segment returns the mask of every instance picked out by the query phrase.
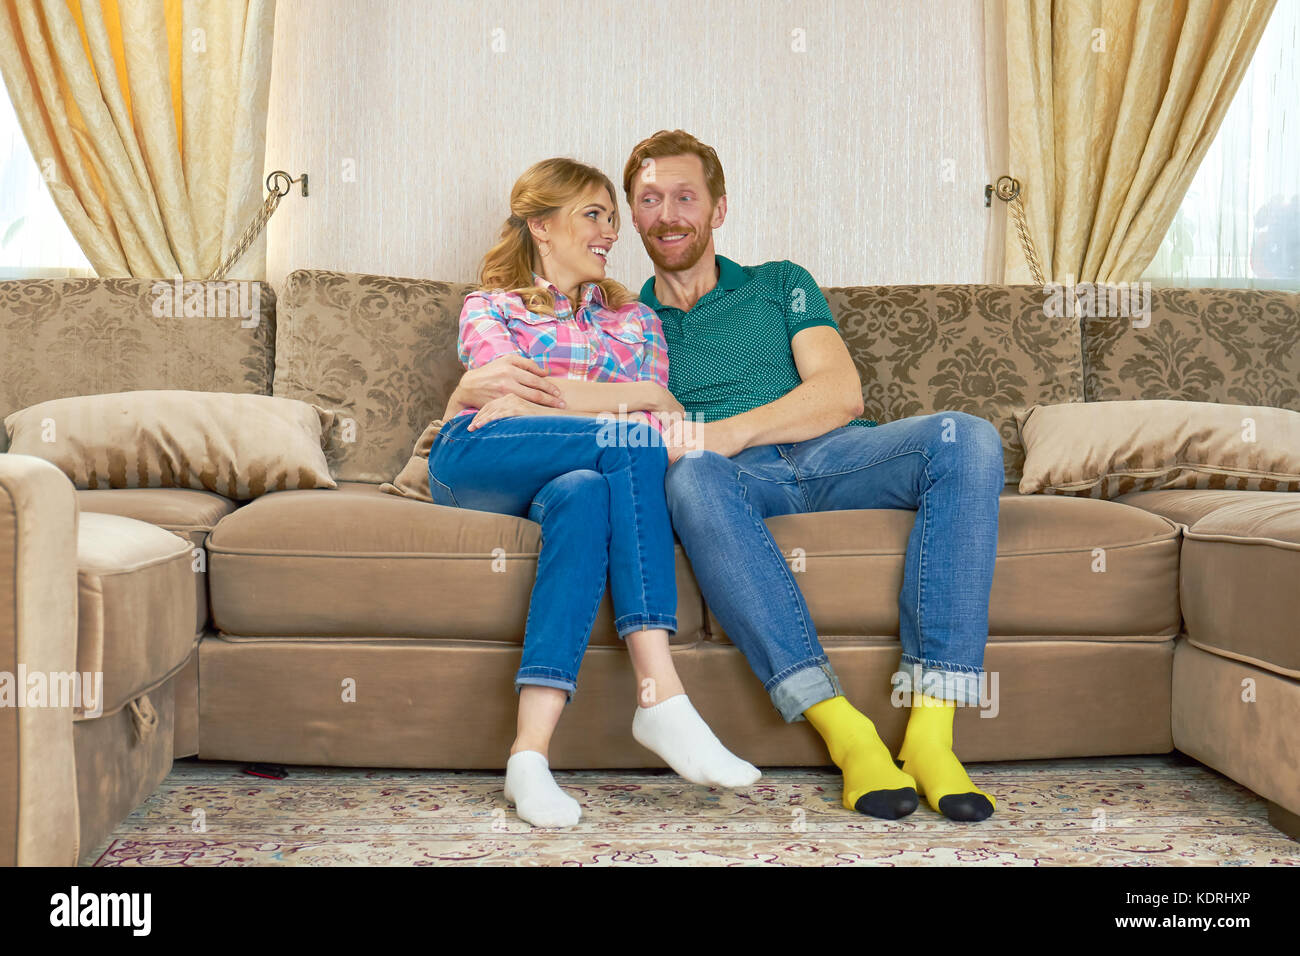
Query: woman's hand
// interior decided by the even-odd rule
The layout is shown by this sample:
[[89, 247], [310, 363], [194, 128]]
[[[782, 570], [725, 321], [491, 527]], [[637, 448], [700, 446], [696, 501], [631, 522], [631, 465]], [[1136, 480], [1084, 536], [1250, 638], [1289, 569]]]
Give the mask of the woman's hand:
[[513, 394], [506, 394], [489, 401], [480, 408], [466, 429], [472, 431], [489, 422], [501, 418], [552, 413], [550, 409], [534, 403]]
[[[494, 400], [510, 394], [539, 405], [560, 408], [566, 407], [557, 385], [533, 361], [518, 354], [508, 354], [499, 357], [478, 368], [466, 371], [450, 398], [462, 408], [473, 407], [484, 408]], [[443, 419], [450, 420], [451, 414], [445, 414]]]
[[667, 388], [656, 384], [653, 403], [647, 410], [650, 411], [667, 413], [673, 416], [683, 416], [684, 408]]

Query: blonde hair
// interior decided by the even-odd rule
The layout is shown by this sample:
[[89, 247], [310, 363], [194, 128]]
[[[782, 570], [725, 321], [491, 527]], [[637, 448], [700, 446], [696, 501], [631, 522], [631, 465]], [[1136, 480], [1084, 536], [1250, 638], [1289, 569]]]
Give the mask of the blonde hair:
[[[527, 309], [538, 314], [555, 316], [555, 298], [549, 289], [535, 284], [531, 273], [541, 273], [541, 257], [528, 225], [528, 219], [548, 216], [575, 202], [592, 187], [601, 186], [608, 192], [613, 207], [615, 227], [620, 223], [615, 188], [611, 180], [596, 168], [569, 158], [560, 157], [543, 160], [529, 167], [513, 185], [510, 196], [510, 215], [501, 228], [499, 241], [485, 254], [478, 278], [483, 289], [508, 291], [520, 295]], [[595, 280], [608, 307], [617, 308], [637, 299], [622, 284], [607, 278]]]

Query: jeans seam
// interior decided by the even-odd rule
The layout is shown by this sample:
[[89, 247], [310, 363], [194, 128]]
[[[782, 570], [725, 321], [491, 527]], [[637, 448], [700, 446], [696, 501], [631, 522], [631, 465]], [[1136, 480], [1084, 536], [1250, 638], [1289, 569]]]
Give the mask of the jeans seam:
[[447, 495], [453, 506], [459, 508], [457, 499], [449, 485], [438, 479], [430, 467], [429, 475], [430, 479], [438, 485]]
[[813, 625], [804, 614], [802, 596], [793, 579], [784, 555], [776, 545], [770, 531], [762, 520], [757, 517], [748, 497], [748, 490], [743, 481], [738, 481], [741, 501], [750, 519], [759, 530], [760, 536], [779, 559], [783, 572], [783, 579], [786, 584], [802, 623], [801, 636], [804, 641], [804, 650], [809, 657], [816, 657], [809, 635]]
[[918, 452], [927, 461], [922, 473], [928, 483], [926, 490], [920, 495], [918, 500], [922, 517], [922, 530], [919, 547], [916, 603], [917, 612], [918, 646], [924, 656], [926, 633], [924, 618], [924, 605], [923, 600], [925, 576], [925, 569], [928, 535], [929, 502], [926, 496], [933, 487], [933, 481], [928, 470], [932, 459], [923, 452]]
[[644, 626], [639, 626], [634, 630], [665, 629], [672, 630], [675, 634], [678, 630], [676, 615], [660, 615], [645, 613], [632, 613], [622, 615], [613, 622], [621, 640], [625, 638], [621, 631], [632, 621]]
[[912, 449], [877, 459], [869, 463], [846, 469], [838, 472], [819, 474], [812, 478], [805, 480], [818, 481], [828, 478], [832, 478], [864, 471], [875, 466], [907, 455], [918, 454], [925, 458], [928, 466], [930, 459], [922, 449]]
[[915, 665], [933, 670], [950, 671], [957, 673], [968, 673], [977, 675], [983, 671], [982, 667], [971, 665], [965, 665], [952, 662], [919, 658], [903, 653], [901, 657], [902, 662]]
[[[648, 592], [646, 578], [646, 557], [642, 533], [644, 523], [642, 519], [637, 480], [631, 452], [625, 448], [617, 448], [616, 452], [622, 465], [617, 471], [626, 470], [631, 500], [632, 540], [635, 547], [641, 587], [640, 608], [643, 613], [648, 613]], [[615, 472], [604, 472], [607, 484]], [[613, 523], [613, 515], [611, 511], [611, 528]]]
[[794, 477], [794, 483], [797, 487], [804, 506], [804, 512], [808, 513], [814, 510], [803, 480], [793, 459], [789, 454], [785, 446], [777, 445], [775, 450], [788, 465]]
[[519, 673], [524, 676], [545, 677], [562, 680], [573, 680], [573, 675], [569, 674], [558, 668], [550, 667], [543, 665], [529, 665], [519, 669]]
[[765, 690], [769, 691], [778, 684], [800, 671], [817, 667], [825, 672], [825, 666], [829, 663], [827, 655], [823, 654], [818, 656], [790, 665], [773, 675], [764, 686]]
[[[576, 685], [576, 674], [580, 671], [581, 662], [585, 654], [590, 637], [590, 633], [593, 626], [600, 602], [605, 590], [605, 581], [601, 580], [596, 590], [595, 599], [591, 604], [589, 613], [586, 618], [585, 630], [583, 631], [584, 637], [579, 641], [573, 666]], [[530, 602], [530, 614], [531, 612], [531, 600]], [[608, 550], [608, 543], [605, 548]]]
[[570, 702], [576, 694], [576, 677], [571, 677], [564, 675], [557, 676], [550, 674], [539, 674], [522, 670], [515, 675], [513, 683], [517, 694], [525, 686], [539, 686], [554, 687], [554, 684], [538, 684], [537, 681], [553, 681], [557, 683], [563, 683], [567, 686], [562, 688], [566, 693], [566, 704]]

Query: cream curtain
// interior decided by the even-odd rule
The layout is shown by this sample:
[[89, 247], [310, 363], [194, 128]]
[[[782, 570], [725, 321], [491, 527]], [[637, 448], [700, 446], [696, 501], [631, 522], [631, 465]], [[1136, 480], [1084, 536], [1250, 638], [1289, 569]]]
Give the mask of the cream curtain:
[[[205, 278], [233, 248], [262, 203], [265, 138], [275, 0], [74, 0], [0, 0], [0, 68], [25, 135], [57, 206], [99, 276]], [[264, 234], [228, 273], [229, 278], [265, 278]]]
[[[1010, 174], [1020, 180], [1028, 227], [1047, 281], [1136, 282], [1158, 249], [1202, 158], [1216, 133], [1272, 11], [1276, 0], [1054, 0], [1004, 0]], [[1006, 283], [1033, 281], [1011, 216], [1004, 237]]]

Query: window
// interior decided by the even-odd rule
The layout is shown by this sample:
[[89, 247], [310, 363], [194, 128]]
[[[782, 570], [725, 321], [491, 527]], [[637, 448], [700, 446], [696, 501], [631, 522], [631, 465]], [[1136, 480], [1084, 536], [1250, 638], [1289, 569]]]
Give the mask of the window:
[[1300, 4], [1300, 0], [1279, 0], [1222, 124], [1144, 278], [1156, 285], [1245, 287], [1300, 290]]
[[55, 205], [37, 164], [26, 141], [4, 84], [0, 82], [0, 279], [96, 275]]

